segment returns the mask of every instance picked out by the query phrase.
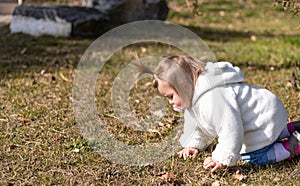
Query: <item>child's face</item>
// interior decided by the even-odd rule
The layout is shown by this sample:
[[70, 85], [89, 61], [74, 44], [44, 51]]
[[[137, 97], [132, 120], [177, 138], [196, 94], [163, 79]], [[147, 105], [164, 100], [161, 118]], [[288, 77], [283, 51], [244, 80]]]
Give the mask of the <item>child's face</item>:
[[169, 101], [169, 103], [173, 105], [173, 109], [176, 111], [181, 111], [183, 109], [182, 106], [181, 99], [178, 94], [176, 90], [171, 86], [169, 82], [164, 80], [159, 79], [157, 80], [158, 86], [157, 88], [159, 93], [163, 96], [167, 97]]

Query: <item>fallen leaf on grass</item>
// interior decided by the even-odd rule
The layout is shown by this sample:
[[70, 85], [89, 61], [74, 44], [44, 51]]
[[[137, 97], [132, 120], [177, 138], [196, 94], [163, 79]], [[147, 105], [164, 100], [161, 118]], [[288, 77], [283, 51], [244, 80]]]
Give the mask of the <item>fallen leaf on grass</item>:
[[160, 179], [164, 179], [162, 180], [169, 182], [175, 182], [173, 181], [177, 178], [176, 177], [173, 173], [163, 172], [164, 173], [160, 173], [157, 175]]
[[225, 17], [225, 11], [219, 11], [219, 15], [223, 17], [224, 15]]
[[233, 180], [234, 179], [241, 181], [246, 179], [248, 177], [242, 174], [241, 175], [239, 170], [237, 171], [236, 172], [233, 176]]
[[44, 75], [46, 71], [44, 68], [42, 71], [41, 69], [40, 75]]
[[143, 52], [144, 54], [147, 50], [147, 48], [143, 47], [141, 47], [142, 54]]
[[9, 151], [16, 149], [18, 147], [16, 145], [12, 144], [11, 144], [7, 146], [7, 152], [11, 152]]
[[144, 86], [149, 87], [153, 85], [153, 83], [152, 82], [148, 82], [144, 84]]
[[30, 121], [30, 119], [21, 117], [20, 117], [17, 119], [21, 122], [25, 123]]
[[72, 150], [72, 152], [76, 152], [76, 153], [80, 152], [80, 149], [76, 148]]
[[59, 141], [65, 138], [63, 137], [65, 136], [59, 135], [57, 136], [56, 136], [53, 138], [52, 139], [53, 142]]
[[281, 181], [280, 180], [280, 178], [278, 177], [276, 177], [272, 180], [275, 182]]
[[251, 41], [255, 41], [253, 42], [257, 41], [257, 37], [255, 35], [251, 35], [250, 37]]
[[221, 186], [220, 181], [214, 181], [211, 186], [220, 186], [220, 184]]
[[293, 87], [293, 83], [292, 82], [288, 82], [287, 81], [286, 86], [289, 88]]

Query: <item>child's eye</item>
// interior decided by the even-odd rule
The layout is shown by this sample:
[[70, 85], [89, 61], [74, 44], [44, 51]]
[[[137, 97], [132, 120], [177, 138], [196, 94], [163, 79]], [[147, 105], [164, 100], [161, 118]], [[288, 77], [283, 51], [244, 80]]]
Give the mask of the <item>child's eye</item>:
[[168, 95], [167, 98], [172, 100], [173, 99], [173, 95]]

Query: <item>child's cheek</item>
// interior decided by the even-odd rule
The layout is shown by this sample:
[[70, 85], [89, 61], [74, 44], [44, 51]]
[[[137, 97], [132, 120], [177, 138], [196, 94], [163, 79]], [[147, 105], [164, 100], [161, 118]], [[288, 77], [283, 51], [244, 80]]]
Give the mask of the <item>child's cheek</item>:
[[181, 102], [181, 98], [179, 97], [177, 97], [176, 101], [176, 105], [181, 107], [182, 106]]

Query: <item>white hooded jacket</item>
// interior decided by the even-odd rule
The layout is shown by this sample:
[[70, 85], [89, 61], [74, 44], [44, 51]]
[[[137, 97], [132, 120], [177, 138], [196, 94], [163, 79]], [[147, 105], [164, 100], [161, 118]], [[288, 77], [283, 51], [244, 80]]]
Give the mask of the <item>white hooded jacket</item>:
[[199, 76], [196, 84], [192, 101], [192, 107], [184, 111], [184, 133], [181, 137], [180, 141], [182, 146], [186, 148], [191, 147], [203, 150], [212, 142], [215, 137], [218, 137], [218, 143], [211, 156], [224, 165], [231, 166], [236, 165], [241, 153], [248, 153], [262, 148], [273, 143], [279, 136], [286, 125], [287, 119], [287, 112], [280, 100], [276, 96], [266, 89], [256, 87], [243, 83], [244, 77], [240, 69], [227, 62], [209, 63], [206, 66], [204, 73]]

